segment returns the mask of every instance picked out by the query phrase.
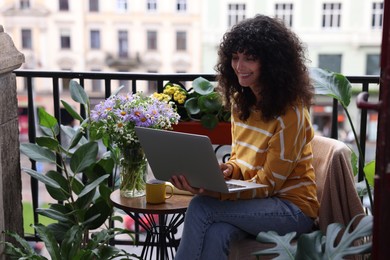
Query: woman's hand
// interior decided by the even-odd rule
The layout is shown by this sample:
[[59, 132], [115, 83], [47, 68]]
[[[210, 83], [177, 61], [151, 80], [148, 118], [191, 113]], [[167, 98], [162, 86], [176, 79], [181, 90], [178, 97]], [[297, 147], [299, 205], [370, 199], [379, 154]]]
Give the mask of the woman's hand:
[[170, 180], [171, 183], [178, 189], [187, 191], [193, 194], [210, 196], [211, 197], [218, 198], [220, 197], [220, 193], [212, 191], [206, 190], [203, 188], [195, 188], [190, 185], [187, 180], [185, 176], [181, 175], [177, 176], [172, 176], [172, 178]]
[[230, 179], [232, 175], [233, 171], [233, 166], [229, 164], [223, 163], [221, 163], [220, 166], [220, 168], [222, 171], [225, 179]]

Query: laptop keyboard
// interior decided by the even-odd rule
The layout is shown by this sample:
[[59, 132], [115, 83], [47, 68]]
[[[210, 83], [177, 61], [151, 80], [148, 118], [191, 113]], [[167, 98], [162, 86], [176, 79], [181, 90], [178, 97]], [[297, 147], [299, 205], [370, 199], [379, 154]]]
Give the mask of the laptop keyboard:
[[231, 183], [226, 183], [228, 188], [228, 189], [239, 188], [245, 187], [246, 186]]

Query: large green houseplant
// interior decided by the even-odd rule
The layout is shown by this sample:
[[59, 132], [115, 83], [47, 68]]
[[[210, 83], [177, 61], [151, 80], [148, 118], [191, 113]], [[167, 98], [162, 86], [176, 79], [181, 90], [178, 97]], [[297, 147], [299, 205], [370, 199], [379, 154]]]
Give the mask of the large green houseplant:
[[319, 68], [310, 68], [310, 76], [314, 85], [316, 94], [323, 95], [336, 99], [343, 109], [346, 115], [351, 128], [358, 151], [358, 155], [357, 156], [352, 148], [352, 164], [355, 176], [357, 174], [358, 164], [364, 173], [364, 179], [363, 183], [358, 183], [357, 187], [360, 196], [367, 195], [371, 206], [369, 207], [372, 209], [373, 200], [372, 195], [372, 190], [374, 182], [375, 170], [375, 161], [365, 164], [363, 153], [355, 127], [348, 109], [352, 95], [352, 86], [348, 79], [343, 74], [330, 71]]
[[[129, 234], [131, 239], [133, 234], [124, 229], [107, 227], [108, 223], [115, 220], [121, 221], [122, 218], [113, 216], [113, 208], [109, 199], [113, 184], [109, 182], [109, 177], [113, 170], [115, 164], [109, 153], [101, 158], [98, 157], [98, 142], [88, 139], [88, 131], [89, 119], [83, 117], [78, 113], [67, 102], [61, 101], [64, 107], [74, 119], [80, 121], [80, 127], [76, 130], [69, 126], [59, 125], [57, 119], [41, 108], [38, 112], [40, 129], [43, 135], [36, 138], [36, 143], [25, 143], [20, 145], [21, 152], [36, 162], [48, 163], [55, 166], [57, 170], [50, 170], [45, 173], [40, 173], [33, 169], [26, 168], [22, 169], [32, 177], [43, 183], [51, 197], [58, 202], [50, 204], [49, 208], [38, 208], [37, 212], [41, 215], [55, 220], [55, 223], [45, 226], [39, 223], [33, 226], [39, 238], [44, 242], [49, 255], [53, 260], [66, 259], [112, 259], [117, 257], [130, 258], [139, 258], [113, 246], [109, 242], [118, 234]], [[34, 252], [26, 241], [17, 234], [7, 232], [6, 234], [12, 236], [19, 244], [5, 243], [6, 247], [5, 253], [12, 258], [25, 259], [47, 259]], [[70, 88], [72, 99], [82, 105], [89, 114], [90, 108], [89, 98], [81, 86], [76, 81], [71, 81]], [[60, 140], [60, 131], [71, 140], [68, 144], [63, 144]]]
[[296, 238], [296, 233], [292, 232], [282, 236], [273, 231], [265, 232], [260, 232], [257, 237], [257, 241], [264, 243], [271, 243], [276, 245], [274, 247], [258, 251], [253, 253], [258, 259], [264, 255], [278, 255], [275, 259], [285, 260], [289, 259], [312, 260], [335, 260], [344, 259], [345, 256], [355, 255], [359, 254], [362, 255], [370, 252], [372, 245], [371, 241], [365, 241], [366, 237], [372, 235], [373, 217], [369, 215], [361, 218], [357, 226], [352, 231], [352, 225], [360, 216], [356, 216], [348, 225], [345, 229], [341, 224], [335, 223], [331, 224], [327, 227], [326, 236], [319, 230], [306, 234], [302, 234], [297, 240], [295, 244], [291, 241]]

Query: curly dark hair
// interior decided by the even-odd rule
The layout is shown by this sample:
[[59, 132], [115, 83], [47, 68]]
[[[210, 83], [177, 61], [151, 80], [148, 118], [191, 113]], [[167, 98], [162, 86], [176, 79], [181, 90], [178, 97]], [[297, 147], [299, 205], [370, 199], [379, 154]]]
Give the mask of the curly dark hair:
[[[233, 26], [231, 30], [225, 33], [219, 47], [218, 54], [218, 61], [215, 67], [217, 74], [218, 84], [218, 88], [222, 95], [227, 107], [233, 105], [238, 108], [238, 114], [240, 119], [244, 121], [249, 117], [251, 110], [257, 109], [262, 112], [262, 119], [267, 121], [284, 114], [288, 106], [296, 104], [299, 102], [309, 107], [311, 105], [313, 96], [313, 90], [305, 63], [306, 61], [305, 50], [299, 38], [280, 21], [263, 15], [257, 15], [253, 18], [247, 19]], [[261, 89], [258, 90], [262, 99], [259, 103], [250, 88], [244, 88], [240, 85], [237, 77], [231, 65], [232, 55], [237, 52], [252, 56], [254, 58], [259, 60], [261, 65], [260, 82]]]

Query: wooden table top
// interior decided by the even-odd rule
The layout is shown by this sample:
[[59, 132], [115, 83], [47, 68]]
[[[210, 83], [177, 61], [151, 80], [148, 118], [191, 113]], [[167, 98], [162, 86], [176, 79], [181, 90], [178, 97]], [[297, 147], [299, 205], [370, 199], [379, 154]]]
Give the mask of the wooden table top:
[[186, 210], [193, 196], [186, 195], [174, 194], [171, 198], [167, 199], [165, 203], [159, 204], [152, 204], [146, 203], [146, 197], [144, 196], [139, 197], [135, 198], [128, 198], [120, 196], [120, 192], [119, 189], [111, 193], [110, 198], [115, 207], [122, 209], [126, 211], [130, 211], [136, 213], [159, 214], [165, 214], [184, 213]]

